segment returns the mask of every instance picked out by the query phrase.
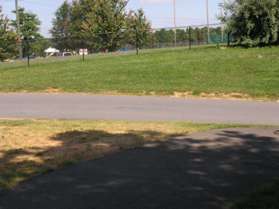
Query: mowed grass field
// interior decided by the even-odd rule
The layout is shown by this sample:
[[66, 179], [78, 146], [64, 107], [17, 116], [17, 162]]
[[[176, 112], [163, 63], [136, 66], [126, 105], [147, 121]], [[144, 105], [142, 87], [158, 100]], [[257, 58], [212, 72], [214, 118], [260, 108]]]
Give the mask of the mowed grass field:
[[231, 48], [202, 47], [189, 50], [185, 48], [169, 49], [159, 49], [142, 51], [138, 57], [133, 53], [124, 53], [102, 54], [86, 57], [86, 61], [82, 62], [80, 57], [76, 57], [71, 59], [47, 59], [36, 61], [32, 61], [30, 69], [26, 67], [26, 63], [0, 63], [0, 92], [19, 92], [23, 91], [32, 92], [43, 92], [47, 91], [96, 93], [117, 94], [117, 93], [126, 94], [149, 95], [147, 94], [164, 95], [206, 95], [210, 94], [219, 96], [226, 95], [230, 95], [240, 97], [253, 97], [273, 99], [279, 99], [279, 47], [267, 48], [251, 48], [253, 49]]

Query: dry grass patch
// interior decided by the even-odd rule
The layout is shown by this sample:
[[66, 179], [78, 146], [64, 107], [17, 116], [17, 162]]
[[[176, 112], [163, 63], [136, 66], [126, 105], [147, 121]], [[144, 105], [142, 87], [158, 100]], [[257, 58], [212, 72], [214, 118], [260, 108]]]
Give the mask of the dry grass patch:
[[118, 122], [96, 121], [59, 121], [55, 120], [51, 121], [39, 120], [0, 120], [0, 187], [5, 188], [11, 188], [23, 180], [50, 170], [56, 169], [64, 165], [74, 163], [81, 160], [86, 160], [98, 158], [110, 153], [125, 149], [133, 148], [141, 146], [146, 142], [155, 141], [164, 141], [174, 136], [187, 134], [208, 129], [228, 127], [223, 125], [206, 125], [208, 124], [199, 125], [188, 123], [183, 123], [175, 122], [171, 123], [157, 122]]

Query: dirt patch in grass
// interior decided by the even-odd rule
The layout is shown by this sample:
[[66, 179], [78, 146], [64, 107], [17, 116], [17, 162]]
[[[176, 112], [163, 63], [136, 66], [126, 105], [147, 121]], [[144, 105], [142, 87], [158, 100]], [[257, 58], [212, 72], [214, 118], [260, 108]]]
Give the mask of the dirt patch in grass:
[[36, 175], [59, 168], [65, 165], [74, 163], [82, 160], [86, 160], [98, 158], [110, 153], [119, 151], [125, 149], [129, 149], [141, 146], [146, 142], [161, 141], [167, 140], [178, 135], [184, 135], [198, 131], [206, 130], [214, 128], [219, 128], [230, 127], [223, 125], [211, 125], [207, 124], [199, 125], [188, 123], [182, 123], [176, 122], [170, 123], [158, 122], [154, 123], [150, 122], [119, 122], [97, 121], [59, 121], [55, 120], [51, 121], [39, 120], [0, 120], [0, 188], [12, 188], [20, 182]]
[[62, 93], [65, 92], [61, 89], [52, 87], [48, 87], [45, 91], [47, 93]]
[[266, 101], [273, 100], [270, 98], [260, 97], [254, 98], [247, 94], [237, 92], [227, 93], [217, 93], [195, 92], [190, 91], [186, 92], [174, 92], [173, 95], [174, 97], [181, 98], [196, 98], [215, 99], [219, 99], [238, 100], [251, 100]]

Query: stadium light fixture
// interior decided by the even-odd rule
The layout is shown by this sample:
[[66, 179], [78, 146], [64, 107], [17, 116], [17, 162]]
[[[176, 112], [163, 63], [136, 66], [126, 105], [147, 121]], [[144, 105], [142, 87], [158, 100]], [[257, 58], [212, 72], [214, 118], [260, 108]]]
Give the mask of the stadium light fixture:
[[173, 17], [174, 31], [174, 45], [176, 48], [177, 41], [176, 26], [177, 28], [176, 19], [176, 0], [173, 0]]
[[206, 0], [206, 11], [207, 25], [207, 37], [208, 35], [207, 40], [208, 45], [210, 42], [210, 29], [209, 14], [209, 4], [208, 0]]

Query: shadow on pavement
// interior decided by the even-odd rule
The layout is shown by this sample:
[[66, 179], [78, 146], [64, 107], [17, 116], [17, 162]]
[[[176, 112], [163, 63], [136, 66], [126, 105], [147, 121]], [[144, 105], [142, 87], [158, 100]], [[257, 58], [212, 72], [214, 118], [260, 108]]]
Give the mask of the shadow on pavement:
[[[165, 142], [150, 142], [139, 148], [120, 152], [95, 160], [83, 162], [48, 174], [36, 177], [31, 180], [20, 185], [13, 191], [6, 192], [0, 195], [0, 209], [7, 209], [11, 208], [18, 209], [50, 209], [147, 209], [220, 209], [225, 208], [226, 203], [237, 198], [250, 191], [259, 184], [268, 182], [279, 175], [279, 138], [274, 129], [233, 129], [219, 130], [188, 136], [169, 136], [169, 140]], [[84, 140], [84, 143], [106, 138], [108, 143], [114, 140], [122, 140], [131, 137], [142, 143], [145, 133], [156, 137], [162, 133], [150, 132], [144, 133], [112, 134], [104, 132], [86, 131], [82, 133], [72, 132], [60, 133], [52, 138], [63, 142], [60, 148], [64, 146], [70, 146], [72, 140]]]

